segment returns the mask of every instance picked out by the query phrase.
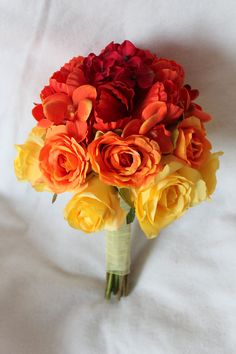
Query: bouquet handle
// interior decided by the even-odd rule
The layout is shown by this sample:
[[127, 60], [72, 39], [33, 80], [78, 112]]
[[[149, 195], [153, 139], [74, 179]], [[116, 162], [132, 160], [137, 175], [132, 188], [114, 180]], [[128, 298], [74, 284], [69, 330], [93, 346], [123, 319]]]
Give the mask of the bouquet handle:
[[121, 296], [128, 296], [128, 276], [130, 272], [131, 256], [131, 224], [124, 224], [116, 231], [108, 231], [105, 237], [106, 249], [106, 284], [105, 297], [109, 300], [112, 293], [117, 296], [119, 300]]

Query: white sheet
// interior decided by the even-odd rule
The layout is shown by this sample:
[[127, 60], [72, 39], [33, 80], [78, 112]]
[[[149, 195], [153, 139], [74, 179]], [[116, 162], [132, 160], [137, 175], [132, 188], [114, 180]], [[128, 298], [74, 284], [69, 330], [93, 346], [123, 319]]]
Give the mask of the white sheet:
[[[235, 108], [236, 50], [235, 1], [174, 0], [78, 1], [29, 1], [0, 0], [0, 31], [1, 43], [0, 88], [1, 92], [0, 123], [0, 354], [76, 354], [80, 353], [117, 354], [121, 353], [180, 354], [236, 354], [236, 281], [236, 221]], [[225, 153], [221, 160], [221, 169], [218, 174], [219, 183], [211, 203], [204, 203], [189, 211], [184, 217], [162, 232], [159, 238], [148, 242], [135, 224], [133, 228], [133, 254], [132, 291], [129, 297], [118, 302], [106, 303], [103, 297], [104, 285], [104, 234], [88, 236], [69, 228], [63, 218], [63, 208], [69, 196], [60, 196], [52, 207], [49, 194], [36, 193], [29, 185], [18, 183], [13, 173], [14, 143], [24, 143], [29, 130], [35, 124], [31, 115], [32, 102], [37, 101], [39, 92], [52, 72], [74, 55], [97, 52], [111, 40], [120, 41], [131, 39], [137, 46], [145, 47], [178, 61], [184, 65], [189, 83], [201, 91], [200, 101], [208, 111], [214, 115], [215, 120], [208, 125], [208, 132], [216, 150], [223, 149]]]

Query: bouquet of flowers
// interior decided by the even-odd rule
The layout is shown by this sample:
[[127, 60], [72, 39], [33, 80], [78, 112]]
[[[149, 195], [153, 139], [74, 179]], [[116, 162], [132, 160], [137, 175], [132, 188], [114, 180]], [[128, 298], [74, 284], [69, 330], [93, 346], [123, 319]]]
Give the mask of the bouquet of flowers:
[[35, 104], [32, 113], [37, 122], [24, 145], [17, 145], [18, 154], [15, 160], [15, 172], [19, 180], [30, 182], [37, 191], [47, 191], [53, 193], [53, 203], [59, 193], [72, 192], [71, 199], [65, 208], [64, 215], [70, 226], [88, 233], [93, 233], [100, 230], [107, 230], [106, 239], [106, 266], [107, 278], [105, 296], [109, 299], [112, 293], [122, 296], [127, 294], [127, 280], [130, 269], [130, 225], [136, 216], [140, 226], [147, 238], [154, 238], [159, 234], [160, 230], [184, 214], [188, 208], [208, 199], [215, 189], [216, 181], [216, 171], [219, 166], [219, 153], [211, 153], [211, 144], [206, 134], [205, 123], [211, 120], [211, 116], [202, 109], [195, 101], [199, 94], [197, 90], [184, 83], [184, 69], [174, 61], [165, 58], [161, 58], [147, 50], [136, 48], [131, 42], [126, 40], [121, 44], [111, 43], [97, 55], [92, 53], [85, 57], [79, 56], [73, 58], [50, 77], [48, 85], [43, 88], [40, 94], [41, 103]]

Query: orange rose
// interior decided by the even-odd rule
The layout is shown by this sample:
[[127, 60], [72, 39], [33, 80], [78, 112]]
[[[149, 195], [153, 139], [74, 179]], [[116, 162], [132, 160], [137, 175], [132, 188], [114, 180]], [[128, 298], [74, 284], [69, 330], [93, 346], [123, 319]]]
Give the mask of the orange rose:
[[55, 193], [61, 193], [67, 191], [73, 191], [85, 183], [86, 176], [89, 166], [89, 160], [87, 156], [87, 153], [83, 146], [77, 143], [75, 139], [63, 133], [59, 133], [58, 130], [61, 127], [56, 127], [56, 133], [50, 132], [46, 139], [44, 147], [41, 149], [39, 157], [39, 164], [43, 177], [43, 178], [50, 188]]
[[88, 150], [92, 167], [95, 172], [99, 173], [101, 180], [106, 183], [120, 187], [132, 187], [136, 188], [147, 184], [151, 180], [153, 179], [160, 169], [160, 162], [161, 156], [159, 146], [156, 142], [142, 135], [132, 135], [126, 138], [121, 137], [112, 132], [108, 132], [95, 140], [89, 145]]
[[206, 138], [205, 131], [199, 119], [195, 117], [190, 117], [185, 119], [178, 125], [176, 147], [173, 154], [185, 161], [190, 165], [195, 168], [199, 168], [206, 159], [211, 148], [211, 144]]

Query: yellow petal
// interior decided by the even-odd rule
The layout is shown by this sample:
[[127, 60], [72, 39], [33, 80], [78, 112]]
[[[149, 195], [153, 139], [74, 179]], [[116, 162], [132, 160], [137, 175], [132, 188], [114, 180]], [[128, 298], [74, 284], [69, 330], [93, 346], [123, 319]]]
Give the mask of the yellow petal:
[[219, 157], [223, 155], [222, 151], [218, 152], [208, 154], [208, 157], [204, 163], [199, 170], [205, 183], [206, 183], [208, 196], [209, 196], [214, 192], [216, 185], [217, 181], [216, 176], [216, 172], [219, 168]]
[[46, 129], [39, 127], [34, 127], [30, 133], [27, 140], [24, 144], [20, 145], [15, 145], [18, 153], [14, 163], [15, 173], [19, 181], [27, 181], [31, 183], [34, 188], [38, 191], [49, 190], [42, 179], [42, 175], [39, 166], [39, 153], [41, 149], [44, 144], [44, 141], [46, 133]]
[[97, 176], [94, 176], [88, 180], [86, 188], [85, 188], [78, 193], [74, 195], [67, 205], [64, 214], [65, 218], [72, 227], [83, 230], [85, 232], [89, 233], [105, 229], [105, 230], [114, 231], [118, 229], [124, 222], [125, 216], [127, 212], [120, 207], [120, 202], [117, 190], [115, 188], [100, 181]]

